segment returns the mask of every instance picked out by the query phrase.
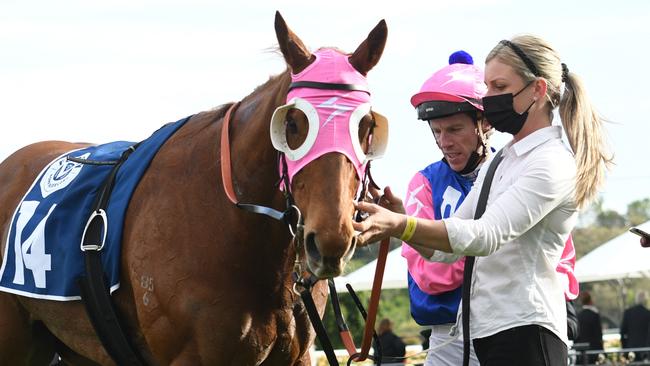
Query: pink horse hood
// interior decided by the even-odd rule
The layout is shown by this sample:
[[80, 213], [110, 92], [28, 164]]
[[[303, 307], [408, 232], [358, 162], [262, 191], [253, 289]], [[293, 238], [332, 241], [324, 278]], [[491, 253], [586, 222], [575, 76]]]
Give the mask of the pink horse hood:
[[[310, 162], [327, 153], [334, 152], [343, 154], [352, 162], [361, 181], [367, 162], [382, 155], [387, 142], [387, 121], [380, 115], [373, 112], [378, 127], [373, 134], [370, 152], [366, 153], [362, 150], [358, 135], [359, 124], [362, 118], [370, 112], [370, 94], [366, 91], [368, 87], [366, 77], [359, 73], [350, 63], [347, 56], [333, 49], [323, 48], [314, 53], [316, 60], [300, 73], [292, 75], [292, 83], [313, 82], [350, 85], [358, 90], [323, 89], [299, 86], [291, 90], [287, 96], [287, 105], [277, 108], [272, 119], [271, 136], [275, 148], [285, 153], [289, 178], [290, 182], [296, 174]], [[284, 142], [282, 136], [284, 132], [283, 119], [290, 108], [302, 109], [309, 121], [309, 131], [304, 143], [296, 149], [290, 149]]]

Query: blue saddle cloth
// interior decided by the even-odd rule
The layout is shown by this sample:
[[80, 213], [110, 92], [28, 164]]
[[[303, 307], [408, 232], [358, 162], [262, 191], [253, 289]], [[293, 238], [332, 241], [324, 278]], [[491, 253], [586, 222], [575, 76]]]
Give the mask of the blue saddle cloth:
[[[63, 301], [81, 299], [76, 280], [85, 274], [83, 254], [80, 248], [83, 231], [92, 212], [95, 200], [114, 165], [106, 164], [85, 164], [68, 160], [68, 156], [96, 162], [113, 162], [118, 160], [124, 151], [135, 145], [131, 142], [119, 141], [73, 151], [60, 156], [43, 169], [16, 209], [12, 219], [0, 274], [0, 290], [29, 297]], [[151, 161], [164, 142], [191, 117], [187, 117], [176, 122], [165, 125], [139, 144], [135, 150], [122, 165], [117, 173], [113, 190], [106, 210], [108, 226], [106, 233], [105, 245], [102, 250], [102, 262], [111, 293], [119, 287], [121, 241], [125, 214], [132, 194]]]

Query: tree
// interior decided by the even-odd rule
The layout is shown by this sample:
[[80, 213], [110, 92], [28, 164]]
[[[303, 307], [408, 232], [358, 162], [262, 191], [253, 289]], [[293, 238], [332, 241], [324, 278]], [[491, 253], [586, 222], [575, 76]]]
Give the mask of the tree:
[[572, 233], [574, 244], [576, 251], [576, 259], [579, 259], [583, 256], [602, 244], [615, 237], [623, 233], [626, 229], [623, 227], [608, 227], [596, 225], [584, 227], [574, 229]]
[[[394, 329], [396, 334], [400, 336], [408, 344], [419, 344], [421, 341], [419, 334], [421, 327], [417, 325], [410, 315], [408, 289], [388, 289], [381, 292], [378, 312], [376, 316], [376, 324], [383, 318], [388, 318], [392, 320], [395, 325]], [[339, 292], [338, 296], [342, 314], [357, 347], [361, 346], [365, 324], [364, 319], [353, 300], [351, 295], [345, 292]], [[336, 323], [336, 320], [330, 298], [323, 317], [323, 322], [333, 347], [339, 349], [345, 347], [340, 339], [338, 327]], [[361, 291], [356, 293], [365, 310], [367, 311], [370, 298], [370, 291]], [[317, 349], [322, 349], [320, 342], [316, 340]]]
[[645, 198], [645, 199], [633, 201], [627, 207], [627, 218], [631, 226], [635, 226], [650, 220], [650, 198]]
[[580, 212], [576, 226], [577, 228], [581, 228], [591, 226], [595, 224], [597, 216], [603, 211], [603, 199], [601, 195], [593, 201], [593, 202], [583, 209]]
[[[602, 199], [598, 200], [583, 212], [580, 219], [581, 225], [572, 232], [576, 249], [576, 255], [578, 259], [603, 243], [625, 232], [629, 225], [636, 225], [650, 220], [650, 198], [634, 201], [628, 205], [626, 215], [622, 215], [615, 211], [604, 209]], [[597, 304], [603, 318], [604, 326], [608, 328], [617, 326], [621, 319], [623, 309], [632, 303], [632, 298], [639, 289], [647, 288], [650, 280], [646, 279], [625, 279], [617, 281], [600, 281], [591, 283], [581, 284], [581, 291], [590, 290], [597, 295]]]
[[627, 218], [613, 210], [605, 210], [603, 198], [599, 197], [588, 207], [580, 214], [579, 221], [580, 224], [573, 230], [572, 234], [576, 251], [576, 258], [579, 259], [584, 255], [609, 240], [624, 232], [626, 226]]
[[613, 228], [618, 228], [626, 226], [626, 218], [615, 210], [604, 210], [597, 215], [596, 221], [597, 225], [602, 227]]

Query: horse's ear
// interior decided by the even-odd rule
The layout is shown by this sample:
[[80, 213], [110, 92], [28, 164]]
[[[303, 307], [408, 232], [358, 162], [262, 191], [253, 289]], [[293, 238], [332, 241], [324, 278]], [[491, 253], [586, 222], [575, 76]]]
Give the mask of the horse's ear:
[[349, 61], [352, 66], [364, 76], [377, 64], [383, 52], [387, 37], [387, 26], [385, 20], [381, 20], [369, 34], [368, 36], [359, 46], [349, 58]]
[[302, 42], [288, 27], [285, 21], [278, 11], [276, 11], [275, 18], [275, 30], [280, 49], [284, 57], [292, 72], [295, 74], [299, 73], [315, 60], [315, 58], [307, 49]]

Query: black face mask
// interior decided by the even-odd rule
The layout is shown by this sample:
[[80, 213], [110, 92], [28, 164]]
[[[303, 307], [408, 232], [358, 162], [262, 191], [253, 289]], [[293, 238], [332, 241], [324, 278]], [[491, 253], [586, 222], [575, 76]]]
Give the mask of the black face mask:
[[485, 116], [488, 122], [498, 131], [512, 134], [513, 135], [517, 134], [522, 128], [527, 118], [529, 110], [535, 102], [534, 100], [522, 114], [518, 113], [514, 110], [513, 103], [513, 99], [529, 86], [532, 82], [532, 81], [514, 95], [511, 93], [497, 95], [484, 97], [482, 98]]

